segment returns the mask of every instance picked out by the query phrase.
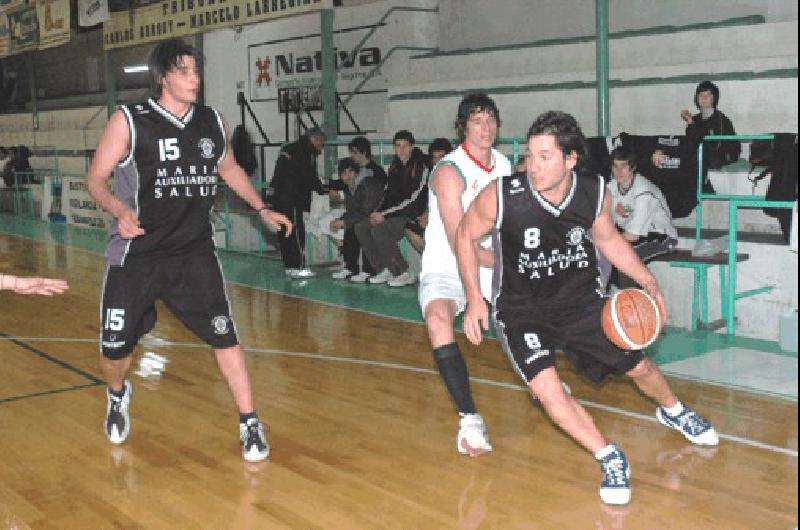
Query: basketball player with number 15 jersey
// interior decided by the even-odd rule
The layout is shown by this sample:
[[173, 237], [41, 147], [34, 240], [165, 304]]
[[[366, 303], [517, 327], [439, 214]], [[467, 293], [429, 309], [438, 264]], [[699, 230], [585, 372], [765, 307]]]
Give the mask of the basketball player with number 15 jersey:
[[615, 505], [627, 504], [631, 498], [630, 467], [623, 452], [605, 439], [584, 407], [564, 390], [555, 367], [555, 351], [563, 351], [576, 371], [598, 384], [608, 373], [628, 374], [643, 393], [658, 403], [656, 415], [660, 422], [681, 432], [691, 442], [702, 445], [718, 445], [718, 436], [708, 421], [678, 401], [658, 367], [638, 351], [623, 351], [608, 340], [601, 327], [602, 297], [596, 251], [602, 252], [621, 271], [636, 281], [656, 300], [665, 317], [664, 300], [655, 279], [613, 225], [602, 176], [581, 174], [579, 167], [587, 152], [585, 136], [572, 115], [552, 110], [539, 116], [529, 130], [526, 171], [493, 182], [480, 193], [464, 216], [456, 235], [456, 252], [469, 304], [463, 321], [468, 340], [478, 345], [488, 324], [488, 310], [479, 288], [477, 244], [487, 233], [492, 232], [495, 261], [492, 298], [497, 336], [514, 367], [555, 423], [597, 458], [603, 474], [599, 492], [603, 502]]
[[[199, 67], [203, 59], [199, 51], [176, 38], [160, 42], [151, 53], [148, 67], [154, 96], [140, 104], [123, 106], [111, 117], [99, 143], [87, 177], [87, 189], [102, 208], [113, 216], [106, 253], [107, 264], [101, 303], [101, 367], [108, 386], [105, 431], [110, 442], [121, 445], [131, 432], [130, 408], [133, 386], [125, 376], [131, 364], [131, 353], [141, 337], [152, 329], [156, 321], [155, 301], [161, 299], [173, 314], [191, 331], [214, 349], [218, 364], [240, 412], [239, 436], [243, 459], [250, 461], [264, 460], [270, 452], [262, 424], [256, 415], [243, 351], [240, 347], [215, 249], [210, 215], [221, 180], [255, 210], [269, 228], [292, 230], [287, 217], [267, 209], [242, 168], [234, 160], [227, 129], [218, 111], [196, 103], [200, 88]], [[115, 175], [113, 194], [107, 186], [112, 171]]]

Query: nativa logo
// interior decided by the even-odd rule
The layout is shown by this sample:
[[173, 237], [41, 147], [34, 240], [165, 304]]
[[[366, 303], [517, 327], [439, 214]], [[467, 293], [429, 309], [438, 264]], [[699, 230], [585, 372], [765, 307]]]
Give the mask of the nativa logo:
[[[312, 73], [316, 71], [322, 72], [322, 53], [319, 51], [312, 55], [276, 54], [275, 59], [275, 76], [288, 75], [300, 73]], [[335, 64], [336, 70], [358, 67], [370, 67], [379, 65], [381, 61], [381, 53], [378, 47], [363, 47], [355, 55], [347, 51], [334, 48]]]

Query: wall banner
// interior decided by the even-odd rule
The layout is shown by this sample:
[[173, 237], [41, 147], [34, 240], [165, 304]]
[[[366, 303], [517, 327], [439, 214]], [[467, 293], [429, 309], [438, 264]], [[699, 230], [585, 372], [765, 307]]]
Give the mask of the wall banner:
[[39, 23], [39, 36], [38, 49], [43, 49], [58, 46], [69, 42], [71, 36], [70, 19], [71, 21], [70, 0], [39, 0], [36, 4], [37, 16]]
[[62, 177], [61, 198], [61, 211], [66, 218], [67, 223], [80, 226], [104, 229], [108, 227], [111, 221], [111, 216], [100, 208], [87, 191], [85, 177]]
[[[299, 104], [308, 110], [321, 109], [322, 58], [321, 53], [321, 38], [319, 34], [256, 44], [248, 46], [248, 64], [249, 100], [254, 101], [278, 100], [280, 112], [296, 111]], [[337, 91], [343, 94], [356, 89], [380, 63], [386, 50], [368, 40], [354, 56], [352, 51], [373, 27], [360, 27], [337, 30], [335, 36], [335, 65], [337, 72]], [[359, 91], [385, 91], [388, 83], [378, 69], [374, 75]]]
[[38, 46], [38, 30], [37, 13], [35, 5], [30, 5], [14, 10], [8, 12], [9, 40], [10, 45], [9, 48], [11, 54], [15, 54], [30, 50], [35, 50]]
[[310, 12], [330, 6], [327, 0], [165, 0], [160, 2], [128, 11], [111, 13], [110, 19], [103, 24], [104, 40], [104, 48], [109, 49], [139, 45], [169, 38], [185, 36], [223, 28], [260, 22], [281, 17]]

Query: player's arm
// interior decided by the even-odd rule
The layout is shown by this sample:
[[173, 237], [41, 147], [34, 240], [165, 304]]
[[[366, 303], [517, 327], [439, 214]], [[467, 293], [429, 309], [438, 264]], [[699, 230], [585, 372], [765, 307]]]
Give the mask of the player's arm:
[[488, 308], [480, 290], [478, 269], [479, 263], [479, 251], [482, 250], [478, 242], [494, 227], [497, 215], [497, 181], [493, 181], [483, 189], [472, 203], [463, 217], [456, 231], [455, 244], [459, 270], [466, 295], [468, 304], [463, 321], [463, 327], [468, 339], [474, 344], [480, 344], [482, 337], [481, 329], [488, 330]]
[[127, 120], [122, 110], [117, 110], [110, 118], [98, 144], [91, 165], [87, 174], [86, 186], [89, 193], [102, 209], [108, 212], [117, 219], [120, 236], [126, 239], [130, 239], [146, 233], [140, 226], [138, 216], [131, 208], [115, 197], [109, 188], [108, 182], [116, 166], [127, 157], [130, 151], [130, 133]]
[[[465, 184], [455, 167], [448, 163], [444, 163], [439, 165], [431, 178], [430, 185], [434, 192], [440, 214], [451, 250], [455, 255], [455, 237], [457, 228], [464, 214], [461, 197], [465, 189]], [[493, 256], [491, 252], [485, 249], [481, 248], [478, 255], [481, 266], [489, 267], [493, 266]]]
[[285, 215], [266, 208], [261, 197], [252, 184], [247, 174], [235, 160], [232, 147], [228, 124], [223, 121], [224, 131], [227, 147], [224, 157], [220, 161], [218, 167], [219, 173], [229, 188], [241, 198], [252, 208], [257, 211], [262, 221], [276, 231], [285, 226], [287, 236], [292, 232], [292, 224]]
[[649, 294], [656, 300], [662, 315], [662, 321], [666, 323], [667, 315], [664, 300], [656, 279], [639, 258], [631, 246], [618, 231], [614, 225], [610, 213], [610, 197], [606, 195], [603, 202], [603, 206], [600, 214], [595, 220], [591, 229], [592, 238], [596, 247], [617, 268], [636, 282]]

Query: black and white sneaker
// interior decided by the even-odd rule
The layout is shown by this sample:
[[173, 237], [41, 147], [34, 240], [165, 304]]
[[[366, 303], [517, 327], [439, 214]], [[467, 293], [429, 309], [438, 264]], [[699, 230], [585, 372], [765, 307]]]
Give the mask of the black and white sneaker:
[[659, 422], [678, 431], [694, 444], [708, 446], [715, 446], [719, 444], [719, 436], [709, 421], [685, 405], [682, 413], [676, 416], [670, 416], [664, 408], [659, 406], [656, 411], [656, 416]]
[[243, 460], [250, 462], [258, 462], [267, 458], [270, 452], [270, 447], [266, 439], [263, 426], [257, 418], [251, 418], [245, 423], [240, 423], [240, 437]]
[[603, 478], [599, 491], [601, 499], [605, 504], [614, 505], [624, 505], [629, 503], [631, 497], [630, 474], [630, 467], [624, 453], [615, 446], [613, 446], [613, 451], [604, 458], [599, 461], [603, 472]]
[[132, 385], [129, 380], [125, 380], [123, 388], [124, 392], [123, 396], [119, 398], [110, 393], [110, 389], [106, 388], [107, 398], [107, 411], [105, 425], [105, 432], [110, 442], [116, 445], [121, 444], [126, 440], [130, 433], [130, 402], [132, 394]]

